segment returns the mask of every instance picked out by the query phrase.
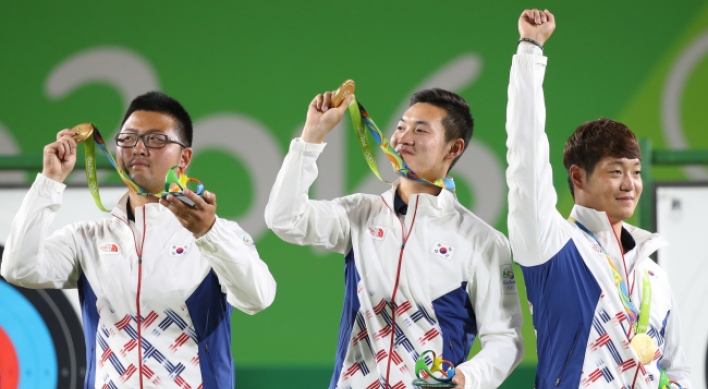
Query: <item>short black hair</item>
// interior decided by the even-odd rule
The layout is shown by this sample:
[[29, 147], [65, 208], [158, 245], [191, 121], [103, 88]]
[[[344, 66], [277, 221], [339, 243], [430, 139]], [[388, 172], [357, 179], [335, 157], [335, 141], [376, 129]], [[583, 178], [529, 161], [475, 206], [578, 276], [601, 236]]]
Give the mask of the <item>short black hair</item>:
[[[464, 141], [465, 148], [462, 150], [465, 151], [473, 134], [474, 122], [469, 105], [464, 98], [452, 92], [438, 88], [432, 88], [419, 91], [414, 94], [410, 100], [410, 106], [419, 103], [427, 103], [443, 109], [447, 112], [447, 115], [442, 121], [445, 131], [445, 142], [460, 138]], [[450, 169], [453, 167], [462, 154], [452, 161]]]
[[624, 124], [605, 118], [598, 119], [581, 124], [567, 140], [564, 150], [564, 166], [569, 175], [568, 182], [572, 196], [575, 198], [573, 184], [569, 168], [575, 164], [586, 171], [588, 175], [592, 174], [598, 162], [606, 157], [636, 159], [641, 160], [641, 151], [635, 134]]
[[121, 126], [125, 123], [132, 113], [136, 111], [145, 111], [162, 113], [171, 117], [179, 124], [175, 130], [177, 136], [186, 146], [191, 147], [193, 138], [193, 130], [192, 121], [188, 113], [182, 105], [175, 99], [162, 92], [156, 91], [151, 91], [137, 97], [132, 100], [122, 120]]

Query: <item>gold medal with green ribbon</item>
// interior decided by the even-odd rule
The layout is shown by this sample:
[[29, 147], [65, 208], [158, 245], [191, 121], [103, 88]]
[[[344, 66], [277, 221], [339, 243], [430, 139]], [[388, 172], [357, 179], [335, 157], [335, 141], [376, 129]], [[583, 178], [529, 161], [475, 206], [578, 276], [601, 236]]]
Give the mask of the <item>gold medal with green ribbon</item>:
[[197, 184], [197, 190], [195, 191], [198, 195], [202, 195], [204, 188], [199, 180], [187, 177], [182, 169], [176, 166], [169, 171], [166, 176], [166, 180], [165, 191], [159, 193], [153, 194], [146, 191], [133, 181], [117, 164], [114, 158], [107, 148], [104, 140], [96, 126], [92, 123], [82, 123], [71, 129], [75, 133], [74, 138], [78, 144], [84, 142], [84, 149], [86, 169], [86, 174], [89, 190], [97, 206], [104, 212], [111, 212], [101, 203], [99, 188], [96, 173], [96, 165], [95, 152], [96, 146], [103, 153], [117, 172], [124, 183], [135, 193], [142, 196], [151, 196], [159, 198], [168, 194], [172, 194], [184, 202], [190, 205], [195, 205], [183, 193], [188, 182], [193, 182]]
[[657, 348], [653, 339], [647, 334], [651, 308], [652, 291], [649, 276], [649, 271], [645, 270], [642, 279], [642, 297], [640, 309], [638, 314], [627, 289], [625, 280], [623, 280], [613, 263], [609, 255], [595, 235], [586, 227], [581, 223], [572, 217], [567, 219], [574, 223], [584, 232], [593, 238], [602, 251], [609, 265], [613, 279], [618, 291], [618, 295], [623, 306], [628, 321], [635, 333], [630, 342], [632, 348], [637, 355], [641, 363], [645, 365], [651, 362], [654, 358]]
[[[411, 180], [431, 184], [451, 191], [455, 191], [455, 185], [453, 179], [450, 177], [441, 178], [434, 181], [430, 181], [419, 176], [408, 167], [402, 158], [391, 145], [389, 141], [366, 111], [362, 104], [355, 99], [353, 99], [348, 108], [356, 135], [362, 150], [365, 159], [371, 170], [379, 180], [389, 183], [381, 177], [376, 161], [374, 143], [376, 143], [392, 164], [395, 171], [402, 176]], [[333, 107], [338, 107], [346, 97], [354, 92], [355, 84], [354, 80], [346, 80], [333, 94], [332, 101]]]
[[631, 340], [631, 346], [637, 354], [642, 364], [647, 365], [654, 359], [657, 347], [654, 341], [647, 333], [649, 326], [649, 319], [651, 307], [652, 291], [649, 276], [649, 271], [645, 270], [642, 279], [642, 298], [639, 318], [635, 330], [635, 334]]

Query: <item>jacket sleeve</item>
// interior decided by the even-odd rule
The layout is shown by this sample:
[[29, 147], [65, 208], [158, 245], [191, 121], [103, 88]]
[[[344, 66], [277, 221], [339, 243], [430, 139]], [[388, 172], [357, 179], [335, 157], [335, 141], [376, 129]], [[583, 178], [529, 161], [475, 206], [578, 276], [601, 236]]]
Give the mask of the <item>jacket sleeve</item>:
[[218, 218], [208, 233], [196, 240], [196, 244], [202, 254], [211, 265], [217, 276], [229, 303], [238, 309], [251, 315], [257, 313], [271, 305], [275, 297], [276, 289], [276, 283], [267, 266], [260, 258], [252, 238], [235, 222]]
[[316, 159], [324, 148], [325, 144], [310, 144], [297, 137], [291, 143], [289, 152], [286, 156], [270, 194], [270, 198], [265, 211], [265, 219], [268, 226], [274, 233], [286, 242], [301, 245], [309, 245], [344, 254], [351, 250], [350, 221], [343, 203], [340, 199], [331, 201], [309, 200], [308, 191], [317, 176]]
[[500, 233], [480, 256], [473, 261], [472, 278], [468, 283], [468, 293], [476, 315], [478, 334], [481, 345], [481, 351], [468, 361], [457, 366], [457, 370], [461, 371], [465, 377], [465, 389], [498, 388], [523, 358], [524, 350], [523, 340], [520, 332], [523, 320], [514, 278], [504, 275], [503, 270], [513, 270], [509, 243]]
[[543, 264], [559, 251], [571, 236], [564, 227], [567, 223], [556, 209], [557, 195], [553, 186], [551, 165], [549, 159], [549, 144], [545, 129], [546, 113], [542, 86], [544, 77], [547, 59], [536, 46], [520, 44], [518, 52], [513, 58], [508, 91], [507, 122], [507, 181], [509, 189], [508, 200], [509, 206], [508, 225], [510, 241], [515, 261], [522, 266], [531, 266]]
[[683, 388], [694, 388], [690, 379], [690, 369], [682, 347], [680, 337], [681, 333], [679, 324], [680, 318], [676, 302], [672, 297], [672, 310], [668, 316], [664, 330], [666, 334], [664, 338], [665, 342], [663, 354], [661, 359], [660, 368], [665, 369], [670, 379], [677, 381]]
[[38, 174], [35, 181], [26, 195], [13, 221], [3, 254], [0, 273], [9, 283], [26, 288], [75, 288], [80, 274], [80, 267], [77, 258], [77, 247], [72, 226], [64, 227], [49, 236], [48, 230], [61, 206], [65, 185]]

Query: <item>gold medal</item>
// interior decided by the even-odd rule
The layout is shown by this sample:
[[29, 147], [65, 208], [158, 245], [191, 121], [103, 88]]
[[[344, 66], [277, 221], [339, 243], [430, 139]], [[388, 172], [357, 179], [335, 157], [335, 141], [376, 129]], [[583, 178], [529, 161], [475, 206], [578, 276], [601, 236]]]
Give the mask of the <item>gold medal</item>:
[[332, 99], [332, 106], [335, 108], [339, 107], [344, 99], [351, 94], [354, 93], [355, 87], [355, 82], [352, 80], [346, 80], [337, 90], [333, 92]]
[[657, 348], [652, 338], [645, 333], [641, 333], [634, 336], [631, 341], [631, 345], [634, 350], [638, 356], [642, 364], [646, 365], [650, 363], [654, 358], [655, 353]]
[[79, 143], [87, 139], [92, 136], [94, 131], [95, 127], [92, 123], [83, 123], [71, 128], [75, 133], [74, 138], [78, 144]]

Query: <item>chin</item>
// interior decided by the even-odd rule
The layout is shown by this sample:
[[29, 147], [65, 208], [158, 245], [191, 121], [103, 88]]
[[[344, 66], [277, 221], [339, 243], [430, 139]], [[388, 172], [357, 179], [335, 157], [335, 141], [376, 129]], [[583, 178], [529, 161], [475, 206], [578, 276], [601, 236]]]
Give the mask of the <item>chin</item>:
[[620, 212], [616, 213], [616, 219], [620, 219], [618, 220], [624, 221], [632, 217], [634, 213], [634, 208], [631, 209], [633, 210], [623, 210]]
[[151, 185], [148, 179], [141, 175], [131, 175], [131, 178], [137, 185], [146, 190], [148, 190], [147, 187]]

